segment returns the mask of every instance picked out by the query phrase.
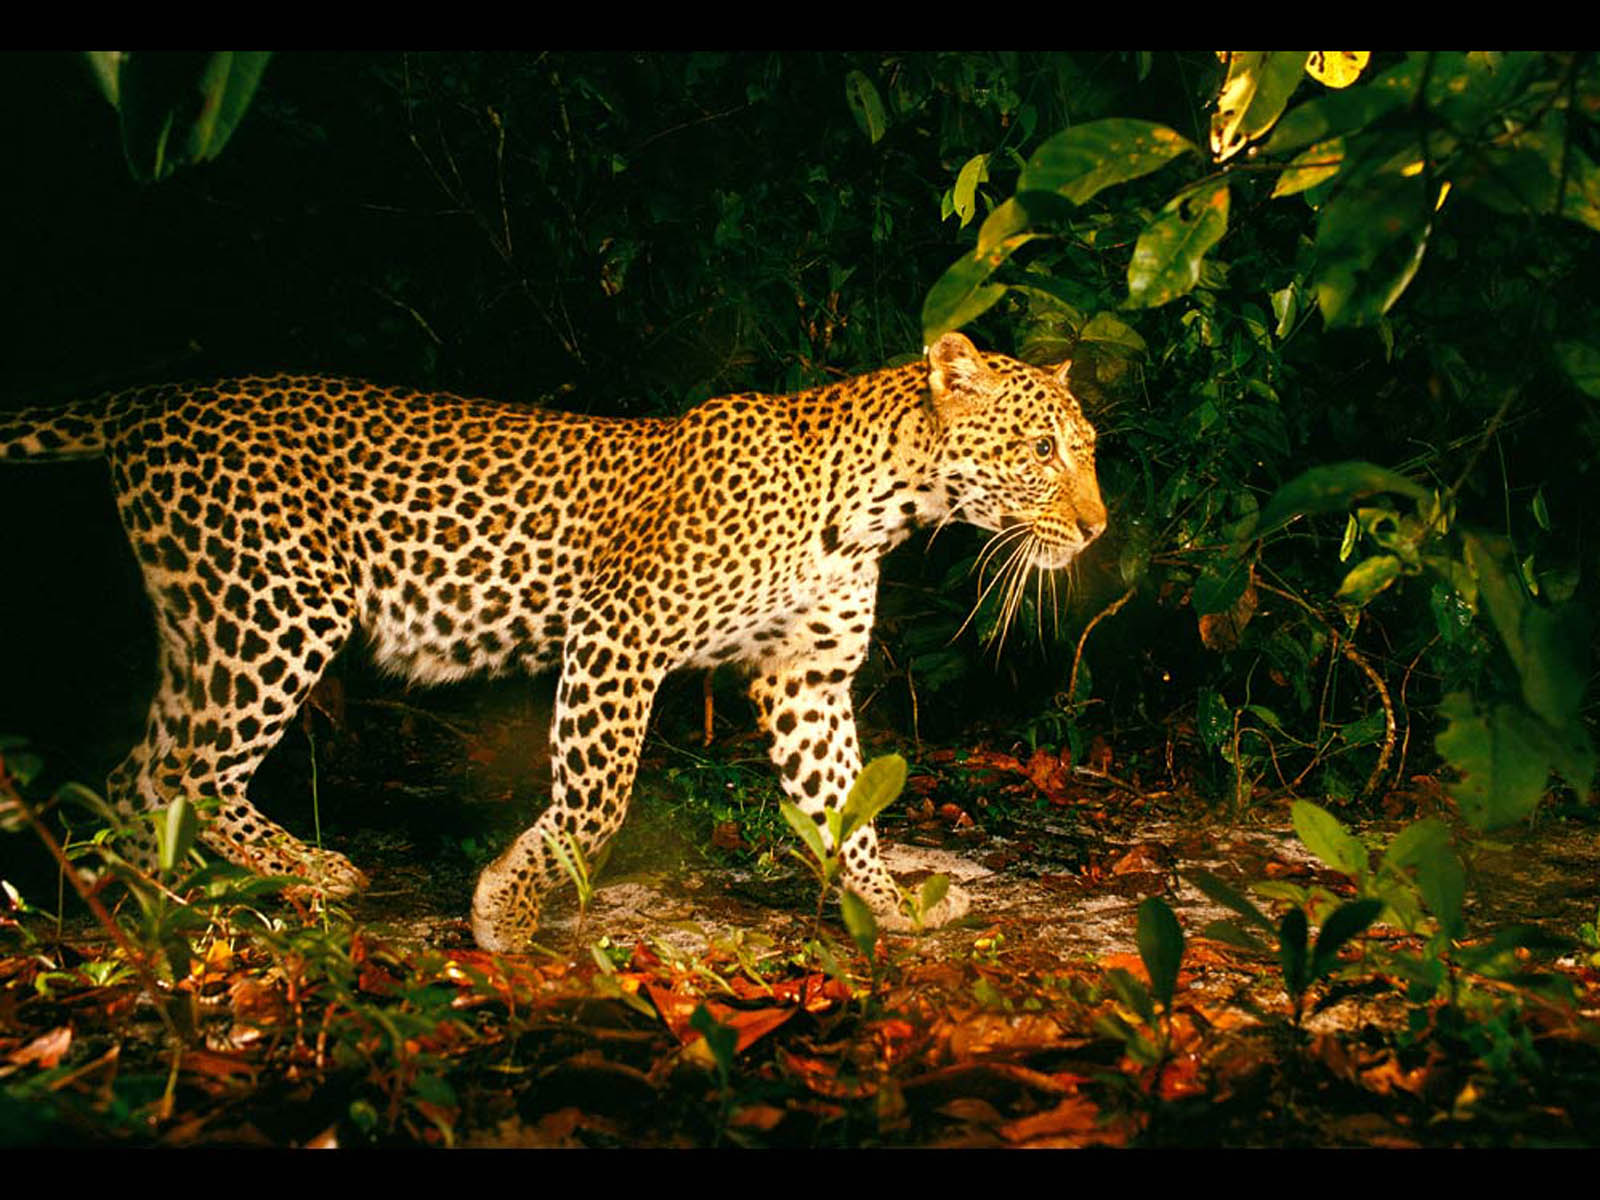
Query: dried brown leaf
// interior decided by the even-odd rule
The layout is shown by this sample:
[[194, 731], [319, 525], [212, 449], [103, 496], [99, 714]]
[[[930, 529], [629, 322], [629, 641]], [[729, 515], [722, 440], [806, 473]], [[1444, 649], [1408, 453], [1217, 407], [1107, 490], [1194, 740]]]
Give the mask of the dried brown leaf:
[[54, 1068], [66, 1054], [72, 1043], [72, 1032], [70, 1026], [59, 1026], [35, 1038], [7, 1056], [7, 1061], [17, 1066], [34, 1065], [44, 1069]]

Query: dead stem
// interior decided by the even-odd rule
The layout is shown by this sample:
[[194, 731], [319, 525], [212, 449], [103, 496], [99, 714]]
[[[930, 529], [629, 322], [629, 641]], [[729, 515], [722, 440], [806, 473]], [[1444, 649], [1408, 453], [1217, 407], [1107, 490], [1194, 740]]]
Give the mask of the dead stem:
[[1123, 594], [1104, 608], [1090, 620], [1083, 630], [1077, 643], [1067, 691], [1068, 704], [1071, 704], [1076, 694], [1076, 682], [1085, 645], [1090, 633], [1101, 620], [1115, 614], [1134, 596], [1137, 587], [1129, 587]]

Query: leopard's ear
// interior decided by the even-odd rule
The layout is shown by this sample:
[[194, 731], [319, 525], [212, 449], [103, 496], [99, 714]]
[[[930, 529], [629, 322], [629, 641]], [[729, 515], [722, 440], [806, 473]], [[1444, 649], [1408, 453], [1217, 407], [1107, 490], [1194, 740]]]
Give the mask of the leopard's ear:
[[1067, 359], [1058, 365], [1053, 372], [1053, 377], [1056, 382], [1065, 388], [1070, 382], [1069, 378], [1073, 360]]
[[934, 410], [942, 422], [947, 422], [984, 405], [989, 397], [999, 386], [999, 378], [986, 365], [981, 354], [969, 339], [959, 333], [947, 332], [926, 350], [929, 366], [928, 386]]

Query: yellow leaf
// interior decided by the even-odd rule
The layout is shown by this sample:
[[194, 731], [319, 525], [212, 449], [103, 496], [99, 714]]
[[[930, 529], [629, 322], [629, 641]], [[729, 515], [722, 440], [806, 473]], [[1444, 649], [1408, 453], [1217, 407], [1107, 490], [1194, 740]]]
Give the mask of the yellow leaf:
[[1370, 61], [1370, 51], [1347, 51], [1325, 52], [1310, 52], [1305, 71], [1313, 78], [1328, 87], [1338, 89], [1346, 87], [1357, 79]]

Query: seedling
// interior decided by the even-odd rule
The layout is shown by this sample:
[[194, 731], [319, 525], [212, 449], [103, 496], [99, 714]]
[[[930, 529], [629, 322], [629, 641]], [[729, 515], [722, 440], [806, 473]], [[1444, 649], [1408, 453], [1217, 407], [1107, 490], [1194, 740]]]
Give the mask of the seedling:
[[[818, 914], [830, 888], [838, 883], [843, 871], [843, 846], [855, 832], [866, 826], [900, 796], [905, 784], [908, 766], [900, 755], [887, 755], [866, 763], [852, 788], [842, 809], [824, 809], [821, 823], [789, 801], [779, 802], [784, 819], [810, 852], [810, 858], [790, 848], [787, 853], [807, 868], [819, 882]], [[840, 896], [842, 918], [854, 941], [870, 959], [877, 934], [876, 922], [863, 899], [846, 890]], [[935, 907], [948, 891], [949, 881], [945, 875], [932, 875], [914, 894], [900, 890], [901, 907], [920, 929], [925, 915]]]

